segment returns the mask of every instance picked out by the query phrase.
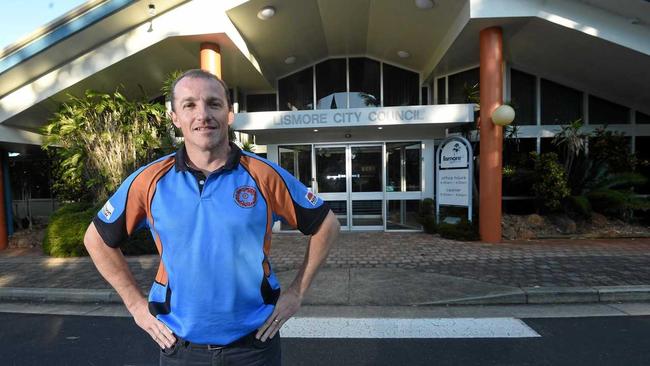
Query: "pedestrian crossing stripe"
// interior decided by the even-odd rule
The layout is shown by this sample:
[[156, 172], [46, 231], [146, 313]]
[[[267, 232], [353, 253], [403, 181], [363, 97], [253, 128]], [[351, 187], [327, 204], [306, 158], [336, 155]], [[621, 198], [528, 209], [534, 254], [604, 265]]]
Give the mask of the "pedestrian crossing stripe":
[[518, 318], [407, 318], [333, 318], [295, 317], [287, 321], [281, 329], [281, 337], [286, 338], [362, 338], [366, 339], [387, 338], [484, 338], [525, 338], [540, 337], [540, 335]]

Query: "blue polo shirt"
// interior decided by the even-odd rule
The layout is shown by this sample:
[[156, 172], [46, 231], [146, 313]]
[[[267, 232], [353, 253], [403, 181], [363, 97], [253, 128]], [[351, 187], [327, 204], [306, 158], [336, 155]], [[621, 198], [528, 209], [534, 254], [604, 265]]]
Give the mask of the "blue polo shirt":
[[187, 166], [184, 147], [177, 152], [159, 159], [131, 174], [102, 208], [93, 221], [100, 235], [108, 246], [117, 247], [138, 229], [145, 227], [150, 230], [161, 257], [160, 265], [149, 295], [149, 310], [177, 335], [192, 342], [204, 344], [228, 344], [259, 328], [272, 312], [280, 293], [280, 287], [269, 261], [272, 224], [280, 219], [307, 235], [315, 233], [329, 211], [327, 204], [309, 190], [292, 175], [272, 162], [242, 150], [231, 143], [231, 152], [225, 165], [207, 177]]

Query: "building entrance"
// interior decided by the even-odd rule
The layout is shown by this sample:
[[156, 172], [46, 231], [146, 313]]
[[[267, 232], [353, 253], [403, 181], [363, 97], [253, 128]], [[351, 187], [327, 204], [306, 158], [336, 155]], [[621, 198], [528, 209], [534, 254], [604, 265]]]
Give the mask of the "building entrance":
[[420, 230], [416, 215], [422, 195], [422, 144], [418, 142], [387, 142], [361, 143], [345, 144], [322, 144], [284, 145], [278, 146], [278, 159], [281, 166], [286, 169], [327, 202], [337, 217], [343, 230]]
[[315, 172], [316, 180], [314, 190], [322, 198], [327, 201], [338, 218], [342, 227], [352, 230], [380, 230], [384, 228], [384, 222], [382, 206], [383, 197], [384, 176], [383, 145], [343, 145], [321, 146], [315, 145]]

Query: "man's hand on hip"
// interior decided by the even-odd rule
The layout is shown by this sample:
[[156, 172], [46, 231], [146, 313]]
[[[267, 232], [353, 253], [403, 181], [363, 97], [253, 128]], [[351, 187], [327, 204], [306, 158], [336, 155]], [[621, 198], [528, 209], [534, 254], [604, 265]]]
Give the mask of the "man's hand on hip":
[[299, 309], [302, 302], [302, 298], [296, 290], [290, 287], [287, 291], [282, 292], [276, 304], [273, 312], [258, 331], [255, 337], [263, 342], [270, 338], [273, 338], [286, 321], [294, 315]]
[[135, 306], [131, 313], [137, 325], [149, 334], [156, 343], [163, 349], [172, 347], [177, 340], [169, 328], [165, 324], [161, 322], [150, 313], [148, 309], [148, 303], [145, 301]]

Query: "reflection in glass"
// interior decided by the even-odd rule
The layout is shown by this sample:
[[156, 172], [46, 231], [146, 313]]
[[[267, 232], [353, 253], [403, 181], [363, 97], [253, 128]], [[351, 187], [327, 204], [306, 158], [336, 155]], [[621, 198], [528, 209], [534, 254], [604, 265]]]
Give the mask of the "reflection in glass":
[[277, 107], [276, 94], [251, 94], [246, 96], [246, 112], [276, 111]]
[[300, 110], [306, 110], [313, 109], [313, 68], [310, 67], [278, 80], [279, 103], [279, 110], [283, 111]]
[[479, 88], [480, 68], [474, 68], [448, 76], [448, 84], [449, 104], [468, 103], [473, 103], [478, 95]]
[[589, 111], [589, 124], [623, 124], [630, 123], [630, 112], [629, 108], [589, 94], [589, 101], [588, 105]]
[[387, 64], [383, 64], [383, 88], [384, 106], [398, 106], [419, 105], [420, 96], [419, 74], [393, 66]]
[[536, 125], [536, 83], [535, 76], [526, 73], [511, 69], [511, 99], [513, 106], [516, 110], [514, 123], [518, 125]]
[[387, 179], [386, 188], [386, 192], [396, 192], [417, 191], [421, 190], [421, 142], [400, 142], [398, 143], [386, 143], [387, 160], [386, 167], [387, 168], [386, 175]]
[[351, 148], [352, 157], [352, 192], [381, 192], [382, 178], [381, 180], [382, 162], [382, 150], [381, 146], [361, 146]]
[[382, 200], [360, 200], [352, 202], [352, 226], [383, 226], [382, 205]]
[[308, 187], [312, 186], [311, 152], [311, 145], [296, 145], [292, 146], [279, 146], [279, 156], [280, 166], [291, 173], [293, 175], [303, 184]]
[[317, 109], [343, 109], [347, 108], [346, 79], [346, 59], [330, 59], [316, 65], [316, 83]]
[[389, 200], [386, 202], [387, 216], [387, 221], [386, 225], [388, 230], [420, 230], [421, 226], [417, 221], [419, 206], [419, 200]]
[[346, 174], [345, 151], [345, 147], [318, 147], [316, 150], [316, 172], [319, 193], [346, 192]]
[[380, 96], [380, 66], [379, 62], [366, 58], [349, 58], [350, 108], [376, 107], [381, 105]]
[[582, 92], [541, 78], [541, 125], [556, 125], [567, 124], [583, 117], [583, 101]]

